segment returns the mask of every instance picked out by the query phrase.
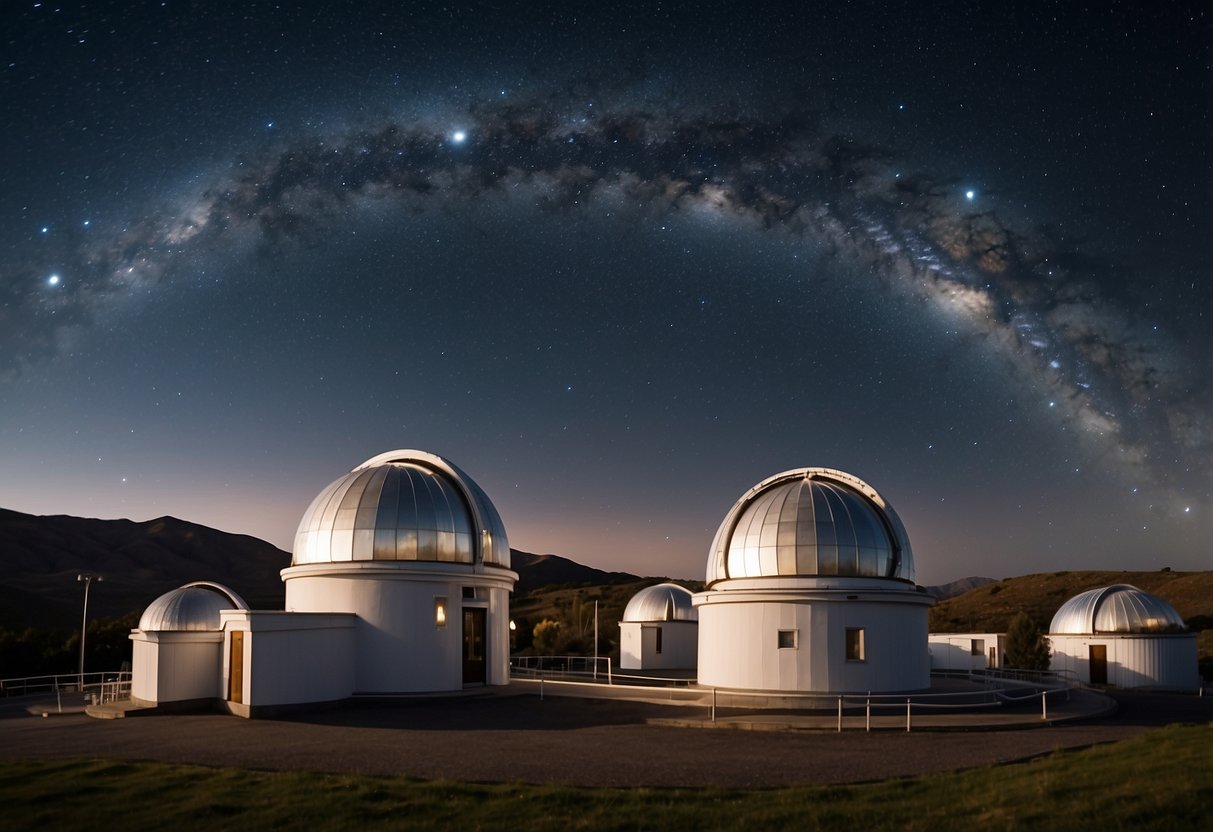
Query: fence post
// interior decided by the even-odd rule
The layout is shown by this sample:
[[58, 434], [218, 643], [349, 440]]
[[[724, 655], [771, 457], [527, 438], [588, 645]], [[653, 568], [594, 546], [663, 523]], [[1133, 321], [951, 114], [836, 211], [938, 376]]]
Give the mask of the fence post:
[[540, 698], [542, 702], [544, 698], [544, 680], [541, 675], [540, 680]]
[[871, 725], [871, 708], [870, 695], [865, 702], [865, 730], [870, 733]]
[[1047, 720], [1047, 693], [1045, 690], [1041, 690], [1042, 720]]
[[717, 690], [714, 686], [712, 689], [711, 710], [711, 721], [716, 723], [717, 694]]
[[911, 699], [907, 696], [906, 705], [906, 732], [911, 732]]
[[837, 731], [840, 732], [842, 731], [843, 697], [841, 695], [838, 698], [837, 725]]

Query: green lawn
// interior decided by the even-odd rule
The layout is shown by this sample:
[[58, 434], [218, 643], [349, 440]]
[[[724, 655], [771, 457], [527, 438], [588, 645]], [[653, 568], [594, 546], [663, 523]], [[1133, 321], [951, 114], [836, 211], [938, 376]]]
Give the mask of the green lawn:
[[1213, 725], [1173, 726], [1130, 740], [1075, 752], [1060, 752], [1029, 763], [874, 784], [839, 787], [798, 787], [764, 791], [570, 788], [565, 787], [427, 782], [401, 777], [363, 777], [302, 772], [271, 772], [101, 760], [23, 762], [0, 764], [0, 829], [176, 830], [215, 829], [351, 829], [381, 828], [436, 829], [750, 829], [1073, 829], [1180, 830], [1213, 829]]

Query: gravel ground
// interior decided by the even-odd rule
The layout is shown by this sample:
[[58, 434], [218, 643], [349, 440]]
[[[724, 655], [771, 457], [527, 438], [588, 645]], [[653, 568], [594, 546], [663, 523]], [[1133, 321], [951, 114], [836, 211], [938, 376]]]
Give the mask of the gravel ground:
[[36, 718], [14, 704], [0, 706], [0, 760], [79, 757], [158, 761], [271, 770], [296, 769], [367, 774], [404, 774], [420, 778], [486, 782], [510, 781], [595, 786], [767, 788], [796, 784], [835, 784], [873, 781], [1022, 760], [1054, 751], [1128, 738], [1171, 722], [1213, 721], [1213, 697], [1117, 694], [1120, 711], [1113, 717], [1036, 729], [940, 733], [696, 730], [648, 725], [646, 719], [684, 716], [685, 709], [644, 703], [516, 696], [413, 700], [388, 705], [353, 707], [284, 719], [247, 720], [223, 715], [173, 715], [101, 720], [78, 714]]

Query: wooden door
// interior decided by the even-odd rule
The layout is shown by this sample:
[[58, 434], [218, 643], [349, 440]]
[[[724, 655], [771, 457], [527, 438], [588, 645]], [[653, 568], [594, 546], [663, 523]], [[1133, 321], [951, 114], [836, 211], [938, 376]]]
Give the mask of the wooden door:
[[229, 655], [229, 681], [228, 700], [238, 704], [243, 702], [243, 651], [244, 631], [231, 631], [231, 639]]
[[485, 638], [486, 634], [486, 610], [482, 608], [464, 608], [463, 613], [463, 684], [484, 684], [486, 680]]
[[1107, 668], [1106, 645], [1098, 644], [1089, 645], [1089, 682], [1092, 684], [1107, 685]]

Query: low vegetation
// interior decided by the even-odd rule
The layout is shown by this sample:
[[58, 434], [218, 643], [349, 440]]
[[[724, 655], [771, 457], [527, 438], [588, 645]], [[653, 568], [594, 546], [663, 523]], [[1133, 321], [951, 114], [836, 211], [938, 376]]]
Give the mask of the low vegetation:
[[807, 786], [761, 791], [665, 789], [595, 789], [512, 784], [483, 785], [305, 772], [271, 772], [96, 760], [13, 762], [0, 765], [0, 797], [6, 829], [65, 829], [260, 829], [357, 830], [369, 828], [448, 829], [713, 829], [768, 828], [897, 830], [1049, 829], [1157, 830], [1213, 828], [1213, 768], [1207, 764], [1213, 726], [1171, 726], [1133, 739], [1076, 752], [1061, 752], [1027, 763], [872, 784], [835, 787]]

